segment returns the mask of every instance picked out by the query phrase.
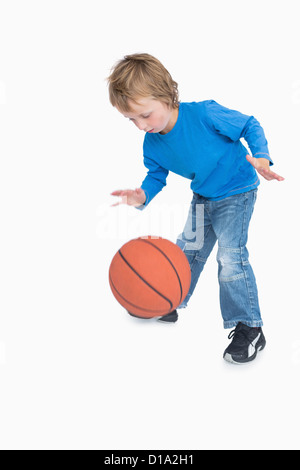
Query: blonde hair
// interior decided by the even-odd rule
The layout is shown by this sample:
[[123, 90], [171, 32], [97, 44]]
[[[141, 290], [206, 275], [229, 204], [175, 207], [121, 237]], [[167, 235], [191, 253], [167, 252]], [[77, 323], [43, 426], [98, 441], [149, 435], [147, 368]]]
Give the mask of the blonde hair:
[[145, 53], [138, 53], [140, 54], [127, 55], [121, 60], [115, 64], [107, 80], [109, 84], [109, 96], [111, 104], [123, 112], [127, 112], [131, 111], [130, 106], [128, 101], [131, 100], [136, 103], [139, 98], [144, 97], [150, 97], [166, 104], [171, 108], [179, 108], [178, 84], [172, 78], [170, 74], [157, 58]]

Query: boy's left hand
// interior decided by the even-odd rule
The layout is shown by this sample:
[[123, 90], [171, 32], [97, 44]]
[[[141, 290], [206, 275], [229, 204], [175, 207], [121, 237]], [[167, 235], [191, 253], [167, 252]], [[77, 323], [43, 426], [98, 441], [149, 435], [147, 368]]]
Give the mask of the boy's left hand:
[[282, 177], [270, 170], [270, 163], [268, 159], [264, 158], [256, 158], [246, 154], [246, 158], [250, 164], [254, 167], [259, 174], [269, 181], [275, 179], [279, 181], [283, 181], [285, 179]]

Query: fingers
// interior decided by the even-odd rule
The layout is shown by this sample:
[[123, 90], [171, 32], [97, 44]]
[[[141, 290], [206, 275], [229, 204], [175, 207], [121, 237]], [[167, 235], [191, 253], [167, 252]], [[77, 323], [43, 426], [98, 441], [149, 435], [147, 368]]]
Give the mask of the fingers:
[[112, 204], [111, 207], [116, 207], [122, 204], [127, 204], [127, 196], [123, 194], [118, 194], [119, 197], [121, 197], [121, 201], [120, 199], [117, 203]]
[[115, 207], [122, 204], [126, 204], [131, 205], [131, 196], [133, 195], [134, 191], [132, 190], [116, 190], [111, 193], [112, 196], [116, 196], [121, 198], [121, 200], [116, 203], [112, 204], [110, 207]]
[[[254, 167], [259, 174], [263, 176], [266, 180], [271, 181], [271, 180], [284, 181], [284, 178], [269, 169], [262, 166], [259, 160], [254, 157], [253, 157], [248, 154], [246, 157], [247, 161]], [[261, 159], [262, 160], [264, 160], [265, 159]]]
[[111, 194], [111, 195], [116, 196], [120, 196], [124, 195], [130, 191], [131, 190], [116, 190], [115, 192], [114, 190]]
[[267, 176], [270, 180], [275, 179], [279, 181], [283, 181], [284, 179], [283, 177], [270, 170], [267, 172]]
[[119, 196], [121, 192], [121, 190], [118, 190], [114, 191], [111, 193], [110, 194], [114, 196]]
[[284, 178], [281, 176], [270, 170], [262, 169], [257, 169], [257, 170], [263, 177], [269, 181], [274, 180], [274, 179], [278, 181], [284, 181]]
[[115, 207], [123, 203], [124, 202], [120, 201], [116, 203], [111, 205], [110, 207]]
[[[111, 193], [112, 196], [122, 197], [123, 194], [121, 193], [124, 193], [124, 190], [116, 190]], [[119, 201], [118, 202], [111, 205], [110, 207], [115, 207], [123, 203], [123, 199]]]

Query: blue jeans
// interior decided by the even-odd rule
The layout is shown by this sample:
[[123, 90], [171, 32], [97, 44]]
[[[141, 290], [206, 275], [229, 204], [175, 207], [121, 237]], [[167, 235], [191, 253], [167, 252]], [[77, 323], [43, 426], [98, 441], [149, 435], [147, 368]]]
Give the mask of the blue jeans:
[[193, 293], [200, 275], [209, 256], [217, 240], [218, 244], [217, 258], [218, 266], [218, 276], [220, 292], [220, 305], [225, 329], [234, 327], [240, 322], [252, 327], [258, 327], [263, 325], [260, 312], [256, 282], [254, 274], [249, 261], [248, 251], [246, 247], [249, 225], [257, 195], [257, 189], [251, 191], [235, 195], [216, 201], [210, 201], [195, 193], [192, 200], [187, 221], [183, 233], [178, 236], [177, 245], [185, 252], [191, 268], [191, 284], [190, 289], [184, 301], [178, 308], [185, 308], [190, 298]]

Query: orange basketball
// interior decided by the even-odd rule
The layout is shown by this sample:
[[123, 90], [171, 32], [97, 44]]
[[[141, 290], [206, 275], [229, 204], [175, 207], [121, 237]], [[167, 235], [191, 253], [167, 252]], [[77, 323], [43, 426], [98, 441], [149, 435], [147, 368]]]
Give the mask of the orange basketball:
[[113, 257], [109, 270], [109, 280], [111, 289], [118, 302], [129, 312], [139, 317], [148, 318], [165, 315], [171, 312], [179, 306], [185, 298], [189, 290], [191, 279], [191, 271], [186, 255], [177, 245], [164, 238], [147, 236], [134, 239], [123, 245]]

